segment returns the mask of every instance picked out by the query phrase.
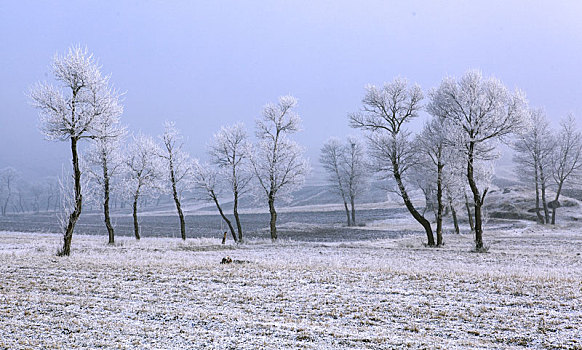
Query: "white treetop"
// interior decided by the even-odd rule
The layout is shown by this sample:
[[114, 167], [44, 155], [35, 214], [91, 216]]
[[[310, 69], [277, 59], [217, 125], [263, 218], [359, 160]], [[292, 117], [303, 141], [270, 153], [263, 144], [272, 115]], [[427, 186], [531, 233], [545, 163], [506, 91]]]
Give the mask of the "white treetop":
[[[438, 88], [434, 89], [430, 92], [431, 102], [427, 105], [427, 109], [432, 115], [443, 118], [448, 122], [449, 131], [447, 138], [454, 144], [463, 148], [467, 154], [471, 153], [475, 158], [493, 158], [497, 156], [493, 153], [497, 141], [504, 141], [507, 136], [524, 132], [530, 127], [527, 102], [522, 91], [516, 89], [512, 94], [497, 78], [483, 78], [481, 71], [471, 70], [466, 73], [459, 79], [448, 77], [443, 80]], [[470, 147], [475, 147], [471, 151]]]
[[267, 104], [264, 108], [262, 118], [257, 121], [257, 136], [260, 140], [255, 150], [252, 160], [253, 169], [260, 186], [268, 197], [272, 195], [278, 198], [289, 198], [290, 193], [302, 186], [309, 169], [308, 161], [303, 156], [304, 150], [295, 142], [289, 139], [288, 135], [300, 130], [300, 117], [291, 109], [296, 106], [297, 102], [293, 96], [284, 96], [279, 99], [279, 104]]
[[246, 131], [242, 122], [231, 126], [223, 126], [219, 132], [215, 134], [209, 148], [209, 152], [211, 157], [211, 162], [221, 169], [221, 177], [226, 178], [233, 192], [242, 194], [248, 189], [248, 185], [253, 175], [250, 166], [250, 159], [252, 147], [248, 139]]
[[33, 105], [40, 110], [41, 130], [48, 140], [66, 140], [72, 137], [79, 138], [94, 138], [103, 134], [98, 130], [106, 118], [110, 123], [116, 123], [123, 110], [119, 102], [120, 94], [109, 85], [110, 76], [103, 76], [92, 54], [89, 54], [87, 49], [76, 46], [70, 48], [64, 56], [56, 55], [53, 60], [52, 69], [55, 79], [61, 86], [55, 86], [48, 83], [38, 83], [31, 89], [30, 94]]
[[125, 195], [131, 198], [137, 194], [137, 196], [154, 193], [159, 190], [161, 186], [160, 182], [162, 176], [165, 172], [159, 157], [157, 155], [160, 151], [158, 146], [150, 136], [140, 135], [132, 137], [132, 141], [128, 146], [124, 157], [125, 173], [123, 187]]

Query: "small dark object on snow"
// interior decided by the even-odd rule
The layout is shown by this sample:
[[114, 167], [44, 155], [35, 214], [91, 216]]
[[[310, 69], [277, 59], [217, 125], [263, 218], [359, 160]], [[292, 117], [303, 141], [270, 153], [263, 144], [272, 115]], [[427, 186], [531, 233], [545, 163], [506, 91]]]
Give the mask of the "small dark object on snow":
[[225, 231], [223, 235], [222, 242], [223, 246], [225, 244], [226, 240], [227, 232]]
[[232, 263], [237, 264], [241, 264], [250, 263], [250, 261], [244, 260], [233, 259], [229, 256], [227, 256], [222, 259], [221, 264], [230, 264]]

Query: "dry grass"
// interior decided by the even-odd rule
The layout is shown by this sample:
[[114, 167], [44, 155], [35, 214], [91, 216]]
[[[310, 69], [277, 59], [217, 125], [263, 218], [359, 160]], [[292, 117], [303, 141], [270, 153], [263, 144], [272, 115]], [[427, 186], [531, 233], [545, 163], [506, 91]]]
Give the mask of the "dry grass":
[[[425, 248], [419, 236], [394, 240], [348, 243], [313, 243], [253, 241], [239, 246], [221, 246], [217, 240], [206, 239], [183, 241], [168, 239], [144, 239], [140, 243], [123, 237], [116, 246], [106, 246], [104, 237], [74, 236], [72, 257], [58, 259], [55, 254], [60, 238], [56, 235], [0, 233], [0, 348], [163, 348], [270, 349], [293, 348], [320, 349], [363, 348], [379, 349], [400, 348], [582, 348], [582, 332], [580, 328], [582, 291], [582, 229], [546, 228], [531, 225], [523, 229], [485, 232], [489, 253], [472, 253], [472, 236], [445, 235], [446, 247], [437, 249]], [[227, 255], [251, 263], [221, 266], [220, 259]]]

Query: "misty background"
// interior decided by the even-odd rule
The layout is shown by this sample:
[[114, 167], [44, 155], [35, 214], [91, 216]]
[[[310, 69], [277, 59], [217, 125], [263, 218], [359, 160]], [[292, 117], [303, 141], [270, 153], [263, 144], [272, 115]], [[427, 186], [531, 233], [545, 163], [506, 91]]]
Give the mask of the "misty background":
[[29, 103], [27, 92], [36, 81], [50, 80], [50, 62], [56, 53], [61, 54], [74, 43], [86, 46], [99, 60], [103, 74], [112, 74], [111, 83], [124, 94], [122, 122], [132, 131], [159, 136], [164, 120], [173, 120], [185, 136], [185, 148], [193, 157], [206, 158], [206, 145], [221, 126], [243, 121], [251, 134], [265, 102], [275, 102], [279, 95], [292, 94], [298, 98], [303, 130], [294, 137], [306, 149], [314, 170], [310, 181], [318, 181], [323, 176], [318, 161], [320, 148], [329, 137], [359, 133], [348, 126], [347, 114], [359, 110], [366, 83], [382, 84], [399, 75], [420, 84], [425, 93], [447, 75], [459, 76], [468, 69], [480, 68], [485, 76], [496, 75], [507, 87], [523, 89], [532, 107], [544, 107], [556, 127], [560, 118], [572, 111], [580, 124], [582, 112], [582, 71], [578, 68], [582, 60], [582, 3], [578, 1], [406, 1], [217, 1], [213, 2], [167, 1], [8, 1], [0, 2], [0, 104], [0, 168], [13, 165], [28, 181], [43, 176], [57, 176], [70, 167], [69, 143], [45, 141], [38, 129], [38, 113]]

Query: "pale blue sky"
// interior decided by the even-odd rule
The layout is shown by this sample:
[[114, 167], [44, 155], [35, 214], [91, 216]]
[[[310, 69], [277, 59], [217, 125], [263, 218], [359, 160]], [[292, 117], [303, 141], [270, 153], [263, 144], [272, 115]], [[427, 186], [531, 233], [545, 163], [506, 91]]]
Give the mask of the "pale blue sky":
[[251, 131], [263, 105], [283, 94], [292, 94], [298, 98], [304, 130], [296, 137], [307, 149], [312, 162], [316, 163], [321, 145], [330, 136], [343, 136], [356, 131], [349, 129], [346, 114], [359, 108], [366, 83], [381, 84], [399, 75], [419, 83], [426, 92], [448, 74], [457, 76], [471, 68], [479, 68], [487, 75], [495, 75], [511, 88], [518, 87], [525, 91], [532, 106], [545, 106], [550, 118], [556, 120], [571, 111], [582, 121], [582, 1], [233, 1], [0, 1], [0, 168], [11, 164], [27, 176], [58, 174], [63, 163], [69, 168], [69, 144], [44, 141], [37, 128], [37, 112], [27, 104], [26, 91], [34, 82], [49, 79], [49, 64], [54, 54], [63, 52], [72, 44], [84, 44], [100, 59], [104, 73], [111, 73], [114, 85], [126, 93], [122, 120], [132, 130], [155, 135], [161, 132], [163, 120], [174, 120], [188, 138], [186, 146], [193, 156], [201, 157], [211, 136], [222, 125], [243, 121]]

